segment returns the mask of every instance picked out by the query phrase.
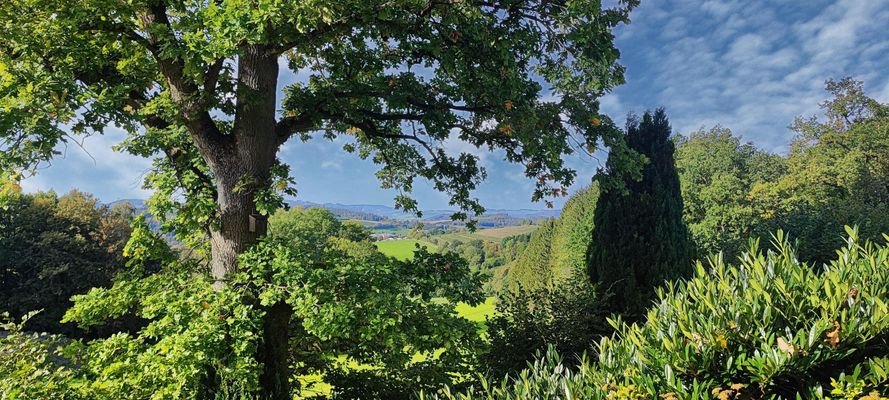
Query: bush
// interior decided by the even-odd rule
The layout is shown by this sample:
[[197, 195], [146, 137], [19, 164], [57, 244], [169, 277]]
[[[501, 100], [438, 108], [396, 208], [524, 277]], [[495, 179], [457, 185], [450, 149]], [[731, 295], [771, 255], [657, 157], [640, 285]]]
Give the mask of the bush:
[[35, 313], [29, 313], [22, 317], [19, 323], [12, 322], [8, 313], [3, 313], [0, 317], [0, 399], [41, 399], [58, 398], [59, 393], [66, 393], [66, 399], [79, 399], [76, 370], [69, 367], [70, 362], [66, 362], [64, 356], [70, 356], [74, 349], [67, 351], [64, 345], [65, 339], [57, 335], [30, 333], [24, 331], [24, 326]]
[[585, 276], [577, 273], [572, 279], [568, 279], [553, 287], [545, 287], [526, 291], [521, 289], [501, 295], [497, 307], [498, 312], [488, 323], [488, 333], [491, 344], [491, 350], [486, 359], [489, 373], [494, 376], [513, 374], [527, 367], [529, 362], [534, 360], [535, 355], [551, 346], [575, 366], [582, 355], [593, 348], [600, 338], [613, 332], [606, 320], [608, 314], [601, 297]]
[[720, 256], [710, 258], [708, 268], [698, 262], [693, 279], [668, 285], [658, 291], [659, 301], [648, 310], [646, 323], [629, 325], [614, 320], [617, 334], [598, 343], [598, 363], [585, 362], [575, 371], [565, 367], [557, 356], [551, 355], [513, 379], [504, 379], [499, 385], [486, 382], [473, 391], [461, 394], [440, 392], [437, 398], [456, 399], [483, 398], [500, 399], [553, 398], [611, 399], [702, 399], [714, 397], [722, 399], [761, 398], [877, 398], [889, 394], [889, 290], [889, 246], [858, 242], [856, 230], [847, 229], [849, 236], [846, 247], [837, 252], [837, 258], [822, 269], [798, 262], [795, 251], [781, 233], [775, 236], [775, 252], [761, 253], [755, 240], [737, 266], [726, 265]]

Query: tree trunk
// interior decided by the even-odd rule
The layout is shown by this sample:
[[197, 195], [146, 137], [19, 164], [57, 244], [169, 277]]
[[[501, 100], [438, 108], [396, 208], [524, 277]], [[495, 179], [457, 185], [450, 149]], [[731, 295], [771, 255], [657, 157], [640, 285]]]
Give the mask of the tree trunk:
[[[238, 271], [238, 256], [267, 233], [265, 218], [258, 213], [255, 202], [255, 191], [268, 183], [279, 145], [275, 132], [276, 87], [278, 71], [277, 56], [266, 51], [261, 46], [245, 46], [238, 62], [238, 107], [232, 132], [225, 144], [203, 154], [215, 177], [217, 194], [218, 227], [211, 231], [211, 272], [219, 289], [225, 284], [227, 275]], [[263, 399], [291, 399], [288, 340], [289, 336], [288, 326], [292, 311], [288, 305], [282, 302], [265, 308], [262, 336], [256, 358], [264, 366], [260, 380]]]

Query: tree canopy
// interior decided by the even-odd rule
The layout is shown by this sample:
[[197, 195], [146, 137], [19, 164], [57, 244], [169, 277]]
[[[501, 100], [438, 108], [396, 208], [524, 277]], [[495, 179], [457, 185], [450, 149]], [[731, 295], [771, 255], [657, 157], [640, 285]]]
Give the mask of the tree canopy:
[[31, 330], [66, 334], [75, 337], [87, 336], [88, 332], [78, 329], [72, 324], [60, 324], [63, 314], [72, 304], [70, 296], [84, 293], [93, 287], [109, 287], [117, 273], [125, 269], [123, 252], [131, 231], [129, 225], [133, 211], [126, 203], [111, 207], [99, 204], [92, 196], [75, 190], [62, 196], [49, 192], [33, 194], [10, 194], [5, 197], [4, 206], [0, 208], [0, 310], [17, 319], [32, 311], [42, 311], [30, 318], [25, 328]]
[[746, 143], [726, 128], [720, 127], [694, 132], [677, 140], [676, 162], [682, 186], [685, 218], [695, 242], [702, 254], [720, 253], [733, 260], [751, 237], [766, 240], [776, 229], [786, 229], [798, 243], [798, 254], [803, 260], [819, 263], [832, 259], [836, 247], [842, 244], [843, 225], [858, 225], [861, 237], [874, 241], [887, 229], [889, 172], [884, 156], [887, 151], [887, 106], [866, 96], [861, 82], [845, 78], [827, 81], [826, 87], [831, 97], [820, 105], [824, 118], [798, 117], [791, 127], [797, 134], [787, 155], [770, 153]]
[[684, 207], [683, 216], [698, 252], [703, 255], [722, 252], [732, 261], [747, 245], [746, 241], [751, 237], [767, 237], [770, 232], [765, 222], [767, 218], [755, 206], [755, 199], [750, 195], [754, 185], [773, 181], [784, 174], [784, 160], [781, 156], [758, 149], [750, 143], [744, 143], [727, 128], [717, 126], [710, 129], [693, 132], [687, 136], [679, 136], [676, 141], [676, 166], [680, 179]]
[[[601, 138], [613, 144], [605, 117], [598, 114], [597, 98], [624, 80], [610, 29], [628, 21], [628, 14], [638, 1], [623, 1], [610, 9], [595, 1], [441, 2], [437, 1], [349, 2], [140, 1], [123, 3], [103, 0], [76, 3], [17, 0], [3, 3], [0, 14], [7, 23], [0, 30], [0, 133], [4, 149], [0, 162], [2, 169], [27, 169], [52, 157], [56, 145], [118, 125], [132, 134], [120, 148], [147, 157], [161, 155], [148, 182], [164, 196], [178, 188], [192, 195], [182, 204], [165, 198], [164, 207], [198, 211], [189, 225], [179, 220], [180, 230], [203, 227], [212, 220], [203, 202], [218, 195], [219, 181], [228, 175], [247, 189], [286, 187], [285, 170], [271, 171], [279, 145], [291, 138], [348, 136], [354, 138], [345, 148], [382, 165], [378, 174], [383, 186], [409, 193], [417, 176], [432, 180], [436, 188], [451, 194], [452, 203], [473, 213], [482, 210], [470, 193], [485, 173], [471, 154], [448, 155], [440, 142], [453, 135], [476, 146], [504, 149], [507, 160], [524, 164], [528, 176], [539, 180], [535, 200], [560, 192], [575, 176], [560, 157], [573, 151], [568, 137], [574, 133], [580, 146], [595, 146]], [[275, 100], [279, 67], [285, 64], [306, 79], [285, 87], [280, 104]], [[223, 172], [238, 165], [222, 163], [227, 155], [231, 161], [250, 157], [264, 160], [256, 178], [247, 170]], [[399, 196], [397, 203], [412, 211], [417, 207], [410, 198]], [[559, 100], [541, 100], [546, 92]]]
[[[90, 0], [80, 2], [13, 0], [0, 3], [0, 135], [0, 170], [28, 173], [54, 155], [58, 146], [118, 126], [130, 135], [118, 148], [155, 160], [145, 185], [155, 191], [148, 205], [166, 230], [175, 232], [187, 245], [210, 251], [210, 272], [217, 290], [248, 265], [239, 265], [239, 257], [266, 234], [267, 216], [281, 205], [284, 194], [295, 194], [287, 167], [276, 158], [281, 145], [292, 139], [349, 137], [343, 149], [378, 163], [380, 186], [397, 191], [396, 205], [412, 212], [419, 208], [409, 195], [417, 178], [429, 180], [461, 210], [453, 217], [464, 218], [484, 210], [471, 193], [486, 174], [472, 153], [448, 154], [443, 143], [453, 137], [478, 148], [502, 150], [507, 161], [523, 164], [525, 175], [537, 182], [533, 200], [565, 194], [575, 175], [561, 157], [579, 149], [621, 145], [608, 118], [599, 114], [597, 98], [624, 81], [612, 30], [627, 21], [638, 0], [621, 0], [608, 7], [598, 0], [521, 1], [349, 1], [141, 0], [134, 1]], [[268, 305], [257, 357], [266, 368], [260, 380], [266, 397], [289, 397], [287, 364], [283, 352], [291, 309], [285, 304]], [[278, 99], [280, 67], [284, 64], [302, 78], [283, 88], [284, 98]]]
[[758, 209], [767, 216], [772, 230], [780, 227], [794, 233], [800, 243], [799, 252], [803, 259], [818, 262], [827, 262], [834, 257], [834, 248], [842, 244], [843, 225], [857, 225], [862, 238], [876, 241], [889, 227], [889, 148], [889, 106], [878, 102], [865, 95], [862, 82], [849, 78], [827, 81], [826, 88], [832, 97], [820, 104], [827, 120], [798, 117], [791, 127], [797, 132], [786, 161], [787, 173], [765, 184], [755, 185], [750, 196], [756, 200]]

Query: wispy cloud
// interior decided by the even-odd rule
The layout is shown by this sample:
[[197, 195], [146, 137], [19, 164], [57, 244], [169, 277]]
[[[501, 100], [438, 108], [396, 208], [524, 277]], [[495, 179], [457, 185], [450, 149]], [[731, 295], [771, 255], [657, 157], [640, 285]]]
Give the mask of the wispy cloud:
[[[625, 51], [624, 63], [629, 69], [629, 83], [616, 91], [624, 105], [639, 110], [663, 105], [667, 107], [675, 129], [686, 133], [700, 127], [720, 123], [769, 150], [783, 150], [792, 136], [787, 127], [795, 116], [817, 113], [817, 104], [825, 97], [822, 86], [826, 79], [851, 75], [863, 80], [876, 96], [889, 82], [889, 58], [886, 51], [889, 46], [889, 34], [885, 29], [885, 21], [889, 21], [889, 0], [843, 0], [832, 4], [824, 1], [802, 2], [729, 2], [672, 0], [643, 3], [630, 26], [619, 37], [619, 47]], [[689, 22], [684, 27], [677, 23], [683, 20]]]
[[104, 201], [110, 201], [122, 198], [146, 198], [150, 193], [141, 187], [144, 175], [151, 167], [150, 160], [115, 151], [111, 148], [124, 139], [127, 134], [118, 128], [107, 129], [104, 135], [95, 135], [83, 139], [81, 144], [72, 142], [58, 147], [62, 154], [40, 169], [37, 175], [23, 181], [22, 186], [25, 191], [52, 190], [63, 193], [76, 189], [92, 193]]

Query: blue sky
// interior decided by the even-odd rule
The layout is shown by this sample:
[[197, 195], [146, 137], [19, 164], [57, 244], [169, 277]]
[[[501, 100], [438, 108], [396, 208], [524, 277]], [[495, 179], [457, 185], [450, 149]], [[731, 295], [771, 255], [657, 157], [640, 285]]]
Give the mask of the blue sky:
[[[685, 133], [719, 124], [766, 150], [783, 152], [793, 135], [787, 128], [795, 116], [817, 114], [817, 104], [825, 99], [824, 80], [851, 76], [864, 81], [867, 94], [883, 102], [889, 102], [889, 0], [796, 1], [784, 0], [726, 1], [674, 0], [644, 0], [632, 16], [633, 22], [617, 31], [617, 44], [622, 53], [621, 63], [627, 68], [627, 82], [602, 100], [602, 110], [619, 121], [629, 112], [665, 106], [676, 133]], [[151, 161], [111, 151], [111, 146], [123, 139], [123, 132], [110, 128], [104, 135], [87, 138], [81, 147], [72, 143], [61, 149], [65, 155], [22, 183], [27, 191], [54, 189], [60, 193], [76, 188], [93, 193], [103, 201], [146, 197], [150, 194], [140, 186]], [[306, 143], [290, 142], [282, 149], [281, 158], [291, 165], [301, 200], [355, 204], [391, 204], [394, 193], [380, 189], [374, 174], [375, 166], [341, 150], [342, 143], [332, 143], [318, 139]], [[456, 140], [444, 143], [450, 151], [473, 151], [488, 171], [488, 179], [476, 193], [487, 208], [543, 208], [543, 204], [529, 201], [534, 185], [523, 176], [520, 168], [502, 161], [502, 154], [479, 152]], [[600, 154], [597, 158], [574, 156], [569, 161], [579, 173], [575, 189], [587, 183], [606, 157]], [[421, 183], [414, 189], [422, 209], [447, 208], [447, 197]], [[283, 72], [281, 83], [297, 80], [291, 72]]]

